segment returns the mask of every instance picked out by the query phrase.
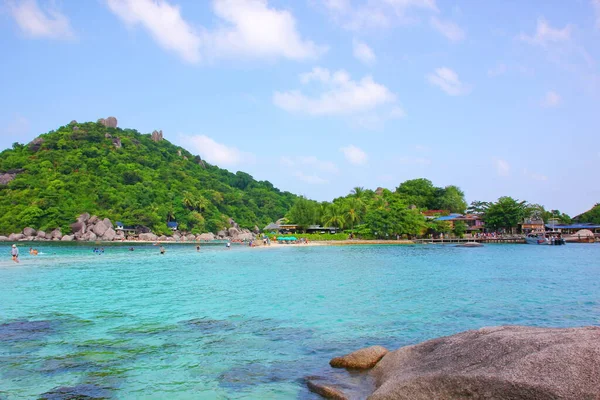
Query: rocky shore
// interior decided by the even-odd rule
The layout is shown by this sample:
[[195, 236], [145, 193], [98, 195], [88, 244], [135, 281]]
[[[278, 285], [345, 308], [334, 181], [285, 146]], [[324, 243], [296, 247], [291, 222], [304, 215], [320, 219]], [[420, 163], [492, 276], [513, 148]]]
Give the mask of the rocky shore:
[[[364, 372], [372, 385], [369, 400], [419, 400], [442, 399], [448, 400], [469, 399], [476, 400], [490, 399], [523, 400], [561, 399], [565, 400], [600, 399], [600, 327], [562, 328], [540, 328], [520, 326], [502, 326], [482, 328], [428, 341], [389, 352], [384, 348], [376, 346], [333, 359], [330, 363], [332, 367], [346, 368], [354, 374]], [[326, 398], [343, 400], [366, 397], [343, 382], [328, 382], [326, 378], [311, 376], [305, 380], [310, 390]]]
[[93, 242], [100, 241], [105, 242], [120, 241], [177, 242], [211, 241], [222, 239], [237, 241], [247, 241], [256, 239], [259, 231], [257, 226], [253, 231], [241, 228], [233, 219], [228, 220], [230, 227], [215, 233], [194, 234], [176, 231], [170, 236], [154, 234], [149, 228], [142, 226], [136, 227], [136, 234], [128, 236], [124, 231], [117, 228], [110, 219], [84, 213], [79, 216], [76, 221], [70, 225], [70, 232], [65, 234], [58, 228], [48, 232], [28, 227], [24, 228], [22, 232], [12, 233], [7, 236], [0, 236], [0, 242], [39, 241], [56, 241], [69, 242], [74, 241]]

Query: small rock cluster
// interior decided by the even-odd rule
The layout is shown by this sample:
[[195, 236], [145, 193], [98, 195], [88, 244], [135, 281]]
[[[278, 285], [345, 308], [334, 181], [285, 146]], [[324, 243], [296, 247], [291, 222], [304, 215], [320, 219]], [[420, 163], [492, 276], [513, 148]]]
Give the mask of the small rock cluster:
[[162, 130], [156, 131], [158, 130], [154, 130], [151, 135], [151, 139], [156, 142], [163, 140], [163, 134]]
[[118, 124], [118, 122], [116, 118], [112, 116], [109, 117], [105, 119], [104, 118], [100, 118], [97, 122], [105, 126], [106, 127], [112, 128], [116, 128]]

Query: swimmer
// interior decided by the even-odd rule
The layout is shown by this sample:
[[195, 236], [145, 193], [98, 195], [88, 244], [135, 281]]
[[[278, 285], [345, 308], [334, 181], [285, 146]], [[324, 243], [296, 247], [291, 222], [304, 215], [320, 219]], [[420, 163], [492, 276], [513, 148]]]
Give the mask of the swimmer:
[[166, 251], [163, 246], [160, 246], [160, 254], [163, 255], [164, 255]]
[[15, 263], [19, 263], [19, 258], [18, 260], [19, 255], [19, 251], [16, 245], [14, 243], [12, 246], [11, 253], [12, 259]]

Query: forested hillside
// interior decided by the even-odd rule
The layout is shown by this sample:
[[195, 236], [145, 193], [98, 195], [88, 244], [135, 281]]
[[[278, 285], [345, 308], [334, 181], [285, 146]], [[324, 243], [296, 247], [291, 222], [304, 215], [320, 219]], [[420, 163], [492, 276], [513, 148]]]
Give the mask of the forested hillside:
[[78, 215], [85, 212], [128, 224], [149, 226], [156, 234], [168, 233], [167, 221], [178, 221], [180, 229], [196, 233], [210, 231], [215, 232], [229, 225], [228, 218], [233, 218], [241, 227], [252, 228], [256, 225], [260, 227], [283, 216], [290, 208], [296, 198], [292, 193], [278, 191], [269, 181], [257, 181], [244, 172], [233, 173], [209, 164], [185, 150], [161, 138], [163, 133], [141, 134], [135, 130], [114, 128], [102, 120], [98, 122], [78, 123], [74, 121], [56, 130], [42, 135], [27, 145], [15, 143], [12, 148], [0, 153], [0, 233], [17, 232], [28, 226], [47, 231], [61, 226], [65, 232]]

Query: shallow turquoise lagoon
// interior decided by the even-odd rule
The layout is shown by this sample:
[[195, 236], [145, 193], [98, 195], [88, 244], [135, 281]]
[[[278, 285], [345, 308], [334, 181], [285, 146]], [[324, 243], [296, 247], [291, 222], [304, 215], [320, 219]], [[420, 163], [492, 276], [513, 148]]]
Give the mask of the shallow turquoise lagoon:
[[440, 245], [398, 246], [289, 247], [274, 249], [226, 248], [203, 246], [198, 254], [194, 245], [169, 245], [163, 257], [154, 246], [139, 246], [131, 253], [126, 246], [106, 246], [103, 255], [94, 254], [91, 246], [38, 246], [42, 253], [37, 258], [26, 253], [27, 246], [21, 246], [21, 264], [11, 263], [8, 245], [0, 246], [0, 357], [0, 399], [65, 398], [69, 393], [101, 398], [136, 399], [314, 399], [301, 382], [304, 376], [343, 374], [328, 370], [329, 358], [369, 345], [379, 344], [393, 348], [460, 331], [492, 325], [517, 324], [564, 327], [600, 324], [600, 245], [535, 246], [519, 245], [492, 245], [471, 249]]

